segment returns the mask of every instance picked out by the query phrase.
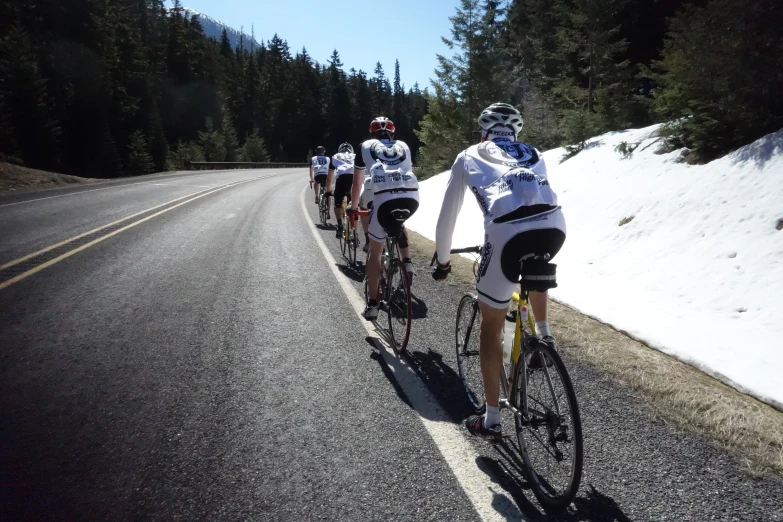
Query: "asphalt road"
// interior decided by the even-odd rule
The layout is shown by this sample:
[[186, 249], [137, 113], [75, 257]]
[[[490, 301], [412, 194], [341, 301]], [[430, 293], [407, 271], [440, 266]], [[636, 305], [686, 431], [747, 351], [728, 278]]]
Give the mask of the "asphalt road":
[[[396, 358], [376, 342], [356, 311], [361, 272], [345, 268], [332, 230], [313, 230], [316, 211], [308, 192], [304, 212], [301, 197], [307, 171], [291, 169], [165, 175], [91, 186], [0, 196], [0, 519], [81, 520], [173, 519], [194, 520], [437, 520], [546, 519], [505, 449], [467, 439], [458, 422], [469, 412], [454, 370], [453, 317], [463, 287], [435, 284], [426, 277], [416, 277], [417, 314], [408, 358]], [[783, 520], [783, 480], [750, 478], [736, 459], [657, 420], [642, 402], [589, 368], [567, 360], [577, 388], [585, 431], [585, 472], [579, 498], [561, 520]]]

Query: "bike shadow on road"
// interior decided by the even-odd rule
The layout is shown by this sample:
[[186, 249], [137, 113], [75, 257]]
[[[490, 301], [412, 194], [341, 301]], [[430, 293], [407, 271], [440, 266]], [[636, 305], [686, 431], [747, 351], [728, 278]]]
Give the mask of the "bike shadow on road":
[[419, 351], [407, 352], [405, 356], [407, 362], [430, 392], [437, 400], [439, 405], [454, 422], [457, 423], [477, 412], [467, 398], [459, 374], [444, 360], [442, 354], [431, 349], [426, 352]]
[[324, 231], [332, 231], [336, 230], [336, 225], [334, 225], [330, 223], [326, 225], [324, 225], [321, 223], [316, 223], [315, 225], [317, 229]]
[[509, 503], [512, 499], [519, 511], [511, 515], [511, 519], [535, 521], [555, 520], [565, 522], [589, 521], [614, 522], [630, 522], [631, 520], [611, 497], [599, 491], [591, 484], [586, 491], [584, 484], [574, 503], [565, 510], [548, 512], [540, 507], [531, 489], [525, 474], [524, 467], [516, 448], [510, 446], [516, 443], [507, 437], [501, 442], [492, 446], [498, 458], [481, 456], [476, 459], [477, 467], [489, 476], [492, 481], [503, 489], [510, 498], [496, 492], [493, 505], [499, 512], [509, 514]]
[[360, 265], [353, 265], [336, 263], [338, 270], [352, 281], [361, 283], [364, 279], [364, 267]]

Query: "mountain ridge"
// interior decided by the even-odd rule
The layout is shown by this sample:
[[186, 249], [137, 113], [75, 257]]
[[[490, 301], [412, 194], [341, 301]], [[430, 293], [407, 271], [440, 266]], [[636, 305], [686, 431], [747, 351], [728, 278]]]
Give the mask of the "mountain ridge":
[[224, 28], [226, 32], [233, 48], [239, 47], [241, 42], [243, 49], [249, 49], [252, 47], [260, 47], [260, 45], [252, 36], [231, 27], [215, 18], [188, 7], [183, 7], [183, 11], [189, 16], [196, 16], [202, 25], [206, 36], [220, 41]]

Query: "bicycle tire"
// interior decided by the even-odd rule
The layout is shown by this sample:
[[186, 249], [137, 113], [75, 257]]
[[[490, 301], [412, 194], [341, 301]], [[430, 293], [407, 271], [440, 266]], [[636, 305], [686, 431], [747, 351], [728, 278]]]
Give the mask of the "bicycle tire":
[[[564, 363], [555, 349], [540, 340], [525, 356], [528, 361], [536, 357], [541, 357], [538, 369], [528, 370], [528, 363], [518, 365], [515, 383], [522, 383], [522, 379], [527, 379], [528, 385], [519, 385], [515, 397], [518, 408], [521, 403], [522, 396], [525, 392], [528, 408], [528, 420], [524, 421], [515, 415], [519, 447], [527, 472], [531, 488], [543, 507], [555, 510], [563, 509], [572, 503], [579, 489], [583, 468], [583, 439], [581, 421], [578, 404], [573, 385]], [[556, 488], [552, 483], [552, 476], [543, 476], [544, 468], [540, 455], [553, 457], [547, 461], [557, 463], [558, 455], [571, 455], [567, 473], [563, 474], [562, 488]], [[553, 411], [553, 406], [556, 401], [560, 410], [560, 416]], [[552, 380], [555, 375], [559, 378], [559, 388]], [[541, 395], [551, 400], [550, 405], [537, 392], [543, 390]], [[565, 405], [569, 407], [567, 415], [562, 412]], [[540, 380], [541, 384], [531, 383], [535, 379]], [[551, 472], [551, 467], [547, 464], [546, 471]], [[555, 440], [564, 436], [566, 440]], [[570, 438], [568, 431], [570, 425]]]
[[386, 310], [388, 315], [390, 336], [393, 348], [398, 354], [406, 351], [409, 339], [412, 319], [412, 302], [409, 283], [404, 265], [400, 259], [394, 258], [388, 275], [387, 282], [388, 300], [386, 304]]
[[351, 266], [355, 266], [357, 259], [357, 250], [358, 236], [356, 230], [352, 228], [350, 232], [350, 238], [348, 246], [348, 253], [349, 263]]
[[322, 194], [319, 199], [319, 212], [322, 225], [325, 227], [327, 224], [326, 199]]
[[456, 349], [458, 372], [468, 399], [477, 412], [483, 410], [485, 402], [485, 397], [479, 357], [479, 336], [480, 314], [476, 296], [472, 294], [465, 294], [461, 299], [457, 310], [455, 335], [456, 339]]
[[[344, 258], [347, 258], [348, 243], [345, 238], [346, 233], [344, 229], [343, 231], [339, 236], [339, 240], [340, 244], [341, 252]], [[345, 227], [348, 224], [344, 224]]]

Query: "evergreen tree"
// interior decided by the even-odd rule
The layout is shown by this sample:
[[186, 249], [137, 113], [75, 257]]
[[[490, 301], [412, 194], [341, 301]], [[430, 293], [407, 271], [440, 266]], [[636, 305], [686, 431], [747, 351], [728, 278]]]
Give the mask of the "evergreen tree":
[[9, 156], [17, 156], [20, 152], [26, 165], [36, 168], [55, 170], [59, 167], [59, 148], [60, 128], [53, 116], [51, 107], [52, 103], [46, 89], [46, 80], [41, 77], [31, 42], [26, 32], [19, 25], [12, 26], [6, 36], [0, 39], [0, 100], [8, 112], [0, 121], [5, 133], [9, 134], [12, 127], [15, 139], [0, 143], [0, 151]]
[[509, 82], [502, 80], [506, 67], [499, 37], [500, 29], [498, 19], [502, 14], [497, 2], [486, 1], [483, 5], [477, 0], [462, 0], [456, 15], [450, 18], [452, 24], [451, 39], [442, 38], [450, 49], [458, 49], [450, 58], [438, 54], [439, 64], [433, 84], [434, 92], [428, 99], [429, 111], [422, 121], [417, 135], [423, 144], [420, 154], [425, 176], [449, 168], [458, 152], [477, 140], [473, 132], [477, 127], [476, 120], [482, 109], [493, 102], [509, 99]]
[[263, 138], [259, 134], [258, 129], [254, 129], [252, 133], [247, 138], [241, 152], [241, 161], [252, 162], [266, 162], [270, 161], [269, 155], [266, 148]]
[[147, 145], [143, 131], [135, 131], [130, 135], [128, 147], [129, 151], [126, 166], [127, 174], [134, 175], [138, 175], [151, 173], [154, 168], [154, 162]]
[[775, 0], [755, 0], [751, 3], [728, 0], [714, 0], [701, 7], [689, 6], [673, 18], [663, 57], [657, 66], [662, 73], [658, 78], [664, 87], [655, 99], [656, 108], [665, 118], [673, 120], [675, 129], [680, 132], [685, 144], [693, 148], [697, 159], [707, 161], [783, 127], [783, 40], [780, 36], [780, 29], [783, 25], [783, 11]]

